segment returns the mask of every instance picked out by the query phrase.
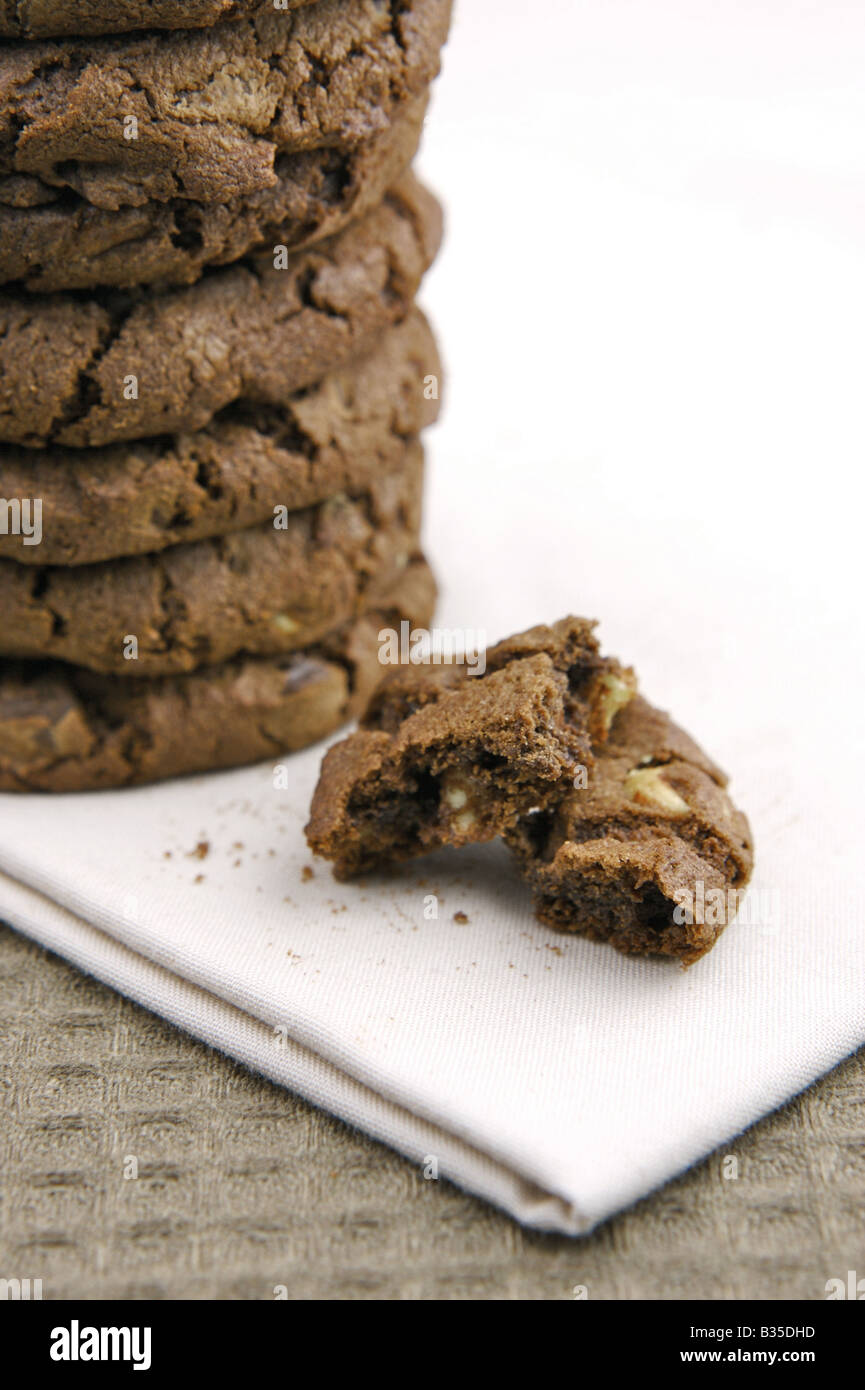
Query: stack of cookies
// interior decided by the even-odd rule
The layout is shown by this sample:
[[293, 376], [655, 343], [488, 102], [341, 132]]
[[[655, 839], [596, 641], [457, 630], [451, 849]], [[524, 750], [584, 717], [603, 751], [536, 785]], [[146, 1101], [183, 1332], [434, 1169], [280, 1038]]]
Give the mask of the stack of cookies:
[[0, 0], [0, 789], [68, 790], [123, 785], [273, 757], [323, 737], [360, 709], [379, 677], [379, 632], [402, 621], [429, 624], [436, 588], [419, 546], [423, 456], [417, 436], [438, 410], [440, 368], [433, 336], [413, 300], [441, 240], [440, 207], [410, 171], [449, 19], [449, 0]]

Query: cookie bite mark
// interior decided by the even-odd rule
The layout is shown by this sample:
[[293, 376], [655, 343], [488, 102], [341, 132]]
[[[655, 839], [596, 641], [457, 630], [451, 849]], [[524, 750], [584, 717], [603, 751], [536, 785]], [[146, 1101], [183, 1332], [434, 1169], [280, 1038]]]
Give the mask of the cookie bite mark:
[[622, 666], [614, 659], [600, 657], [594, 633], [596, 622], [570, 616], [553, 625], [540, 625], [504, 640], [488, 651], [485, 661], [489, 669], [518, 655], [526, 656], [539, 652], [555, 652], [556, 665], [566, 673], [568, 690], [568, 712], [572, 723], [585, 725], [588, 736], [592, 741], [605, 742], [617, 711], [626, 707], [636, 692], [637, 680], [633, 670]]
[[371, 700], [358, 732], [328, 751], [314, 798], [306, 836], [313, 851], [334, 862], [336, 877], [344, 878], [439, 848], [489, 840], [511, 827], [531, 809], [564, 797], [577, 769], [591, 760], [589, 725], [597, 719], [602, 677], [620, 668], [600, 655], [591, 624], [571, 617], [552, 627], [537, 628], [488, 649], [483, 674], [472, 675], [464, 665], [445, 667], [400, 667], [387, 677]]
[[[672, 956], [689, 966], [709, 950], [736, 912], [753, 865], [752, 837], [747, 820], [726, 793], [726, 776], [670, 718], [638, 696], [614, 720], [607, 743], [595, 743], [593, 768], [586, 789], [569, 795], [552, 810], [523, 817], [507, 838], [534, 893], [537, 916], [551, 926], [607, 942], [626, 954]], [[704, 904], [723, 899], [724, 910], [705, 911]]]

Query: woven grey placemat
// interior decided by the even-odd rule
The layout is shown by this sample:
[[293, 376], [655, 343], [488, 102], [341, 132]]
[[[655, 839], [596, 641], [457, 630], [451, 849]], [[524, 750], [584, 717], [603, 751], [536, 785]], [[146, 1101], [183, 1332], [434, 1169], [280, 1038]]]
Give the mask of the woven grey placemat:
[[595, 1298], [823, 1298], [826, 1280], [865, 1268], [865, 1048], [791, 1104], [673, 1183], [581, 1240], [522, 1231], [510, 1218], [442, 1181], [429, 1181], [399, 1156], [188, 1037], [8, 929], [0, 929], [0, 1278], [42, 1278], [43, 1298], [272, 1299], [279, 1288], [290, 1298], [492, 1298], [571, 1299], [576, 1285]]

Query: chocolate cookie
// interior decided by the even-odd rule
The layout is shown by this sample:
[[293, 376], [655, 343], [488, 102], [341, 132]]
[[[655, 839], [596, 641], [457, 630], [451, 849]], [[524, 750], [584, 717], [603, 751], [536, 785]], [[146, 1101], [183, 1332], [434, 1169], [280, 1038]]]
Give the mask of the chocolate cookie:
[[399, 582], [379, 597], [379, 607], [312, 648], [278, 658], [241, 658], [188, 675], [125, 682], [53, 663], [0, 663], [0, 791], [78, 791], [128, 785], [274, 758], [317, 741], [354, 716], [379, 678], [378, 635], [381, 628], [405, 620], [426, 625], [431, 619], [436, 589], [428, 566], [419, 558], [402, 571]]
[[[115, 33], [144, 29], [179, 29], [204, 27], [247, 15], [261, 6], [261, 0], [0, 0], [0, 36], [26, 38]], [[312, 0], [280, 0], [273, 8], [290, 10], [312, 2]]]
[[450, 18], [450, 0], [401, 0], [397, 6], [368, 0], [322, 0], [286, 13], [265, 0], [247, 17], [200, 30], [5, 45], [0, 52], [0, 202], [34, 204], [53, 188], [70, 189], [106, 210], [177, 198], [216, 203], [273, 186], [276, 154], [322, 147], [355, 147], [382, 130], [401, 105], [426, 89], [437, 72]]
[[308, 646], [371, 606], [417, 550], [423, 462], [419, 443], [408, 446], [401, 470], [372, 480], [366, 495], [353, 500], [343, 496], [229, 536], [176, 546], [162, 553], [74, 568], [35, 568], [0, 560], [0, 657], [59, 660], [131, 678], [182, 672], [223, 662], [239, 654], [277, 655]]
[[403, 323], [385, 332], [370, 355], [289, 399], [283, 407], [247, 406], [242, 402], [223, 411], [203, 431], [83, 451], [54, 446], [39, 451], [0, 445], [0, 487], [5, 503], [32, 521], [39, 501], [39, 539], [19, 525], [17, 534], [4, 530], [4, 514], [0, 510], [0, 557], [31, 565], [86, 565], [245, 529], [273, 518], [278, 508], [292, 512], [321, 502], [340, 492], [357, 497], [378, 477], [401, 467], [409, 440], [438, 416], [441, 369], [434, 338], [421, 312], [414, 309]]
[[378, 135], [351, 149], [325, 147], [276, 157], [274, 186], [243, 197], [206, 204], [178, 200], [110, 211], [96, 208], [77, 195], [55, 192], [50, 202], [34, 207], [13, 207], [0, 203], [0, 282], [39, 292], [106, 287], [132, 288], [146, 284], [163, 287], [193, 283], [208, 266], [235, 262], [255, 247], [295, 250], [332, 235], [376, 206], [408, 167], [417, 150], [427, 103], [426, 94], [406, 104], [402, 114]]
[[379, 332], [406, 316], [423, 274], [437, 251], [441, 234], [440, 205], [410, 176], [406, 176], [367, 217], [328, 241], [287, 258], [285, 268], [276, 268], [272, 258], [253, 260], [210, 274], [191, 287], [156, 296], [147, 291], [71, 297], [0, 294], [0, 439], [33, 447], [53, 442], [80, 447], [204, 427], [218, 411], [238, 399], [276, 404], [371, 348]]
[[572, 791], [559, 805], [526, 815], [507, 837], [534, 892], [538, 917], [549, 925], [609, 943], [628, 954], [674, 956], [689, 965], [706, 953], [738, 909], [739, 896], [750, 876], [754, 856], [749, 824], [727, 796], [725, 775], [669, 717], [638, 697], [616, 716], [607, 741], [594, 746], [595, 759], [585, 788]]
[[366, 710], [359, 731], [327, 751], [305, 833], [314, 852], [334, 861], [336, 877], [344, 878], [443, 846], [490, 840], [509, 828], [531, 809], [561, 800], [591, 759], [590, 731], [601, 744], [616, 709], [632, 696], [633, 678], [614, 662], [601, 657], [591, 623], [571, 617], [551, 627], [538, 627], [487, 650], [484, 673], [472, 675], [468, 666], [399, 666], [383, 683]]

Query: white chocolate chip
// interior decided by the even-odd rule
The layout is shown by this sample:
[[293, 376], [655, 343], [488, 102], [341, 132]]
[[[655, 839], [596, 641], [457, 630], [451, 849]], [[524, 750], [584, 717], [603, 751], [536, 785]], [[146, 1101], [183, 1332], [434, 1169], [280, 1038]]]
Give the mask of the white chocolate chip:
[[674, 814], [687, 814], [690, 809], [689, 805], [662, 776], [663, 769], [656, 767], [639, 767], [631, 770], [625, 779], [624, 790], [626, 797], [640, 803], [658, 806]]
[[631, 701], [635, 692], [633, 684], [620, 676], [612, 674], [607, 674], [601, 678], [600, 684], [603, 690], [598, 701], [598, 707], [604, 732], [608, 732], [617, 713]]
[[444, 789], [444, 799], [449, 808], [453, 810], [459, 810], [467, 805], [468, 795], [464, 788], [454, 785]]
[[298, 630], [298, 625], [296, 621], [287, 614], [281, 613], [276, 613], [271, 619], [272, 625], [284, 633], [290, 635], [294, 633]]
[[470, 810], [464, 810], [454, 818], [453, 823], [455, 829], [460, 833], [467, 833], [475, 823], [475, 814]]

